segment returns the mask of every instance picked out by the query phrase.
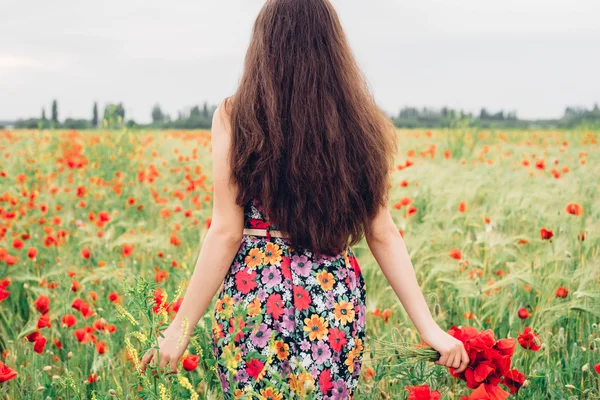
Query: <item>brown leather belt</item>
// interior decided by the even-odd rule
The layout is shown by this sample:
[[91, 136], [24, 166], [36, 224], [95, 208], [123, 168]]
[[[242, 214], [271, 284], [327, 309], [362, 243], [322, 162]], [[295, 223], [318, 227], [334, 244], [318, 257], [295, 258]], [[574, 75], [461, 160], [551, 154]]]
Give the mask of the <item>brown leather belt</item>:
[[280, 231], [276, 230], [273, 230], [267, 231], [267, 229], [243, 228], [243, 233], [244, 235], [255, 236], [260, 236], [269, 237], [269, 233], [271, 237], [287, 238], [288, 236]]

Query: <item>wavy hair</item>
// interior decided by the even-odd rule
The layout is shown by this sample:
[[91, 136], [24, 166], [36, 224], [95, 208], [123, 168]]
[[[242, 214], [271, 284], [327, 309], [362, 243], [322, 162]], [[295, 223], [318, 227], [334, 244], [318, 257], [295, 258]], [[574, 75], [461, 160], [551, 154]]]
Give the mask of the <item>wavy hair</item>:
[[397, 145], [394, 127], [387, 115], [376, 105], [368, 85], [353, 55], [336, 12], [328, 0], [267, 0], [255, 21], [240, 83], [235, 93], [224, 102], [231, 118], [232, 142], [229, 157], [232, 173], [231, 179], [238, 189], [237, 204], [243, 205], [252, 200], [258, 200], [269, 219], [281, 230], [288, 233], [294, 246], [329, 255], [336, 254], [359, 242], [368, 231], [369, 223], [381, 205], [387, 205], [388, 179]]

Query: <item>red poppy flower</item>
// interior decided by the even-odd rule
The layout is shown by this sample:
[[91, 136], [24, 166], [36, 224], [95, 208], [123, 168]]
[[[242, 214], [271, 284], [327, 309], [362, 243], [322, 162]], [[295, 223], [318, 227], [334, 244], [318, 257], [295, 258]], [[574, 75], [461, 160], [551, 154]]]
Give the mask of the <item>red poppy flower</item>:
[[81, 286], [81, 285], [78, 280], [74, 280], [72, 283], [71, 290], [72, 292], [76, 292], [80, 290]]
[[311, 298], [309, 293], [304, 287], [300, 286], [294, 286], [294, 306], [300, 311], [308, 310], [311, 303]]
[[545, 167], [545, 160], [543, 159], [538, 159], [537, 161], [536, 159], [535, 165], [537, 169], [544, 169]]
[[529, 317], [529, 313], [527, 309], [525, 308], [520, 308], [518, 311], [518, 315], [520, 319], [527, 319]]
[[30, 342], [35, 342], [41, 335], [38, 331], [34, 331], [26, 336], [27, 340]]
[[74, 335], [80, 343], [84, 344], [89, 342], [96, 343], [97, 341], [97, 337], [93, 334], [94, 330], [91, 326], [86, 326], [85, 328], [74, 330]]
[[422, 385], [420, 386], [406, 386], [405, 389], [409, 391], [409, 395], [407, 400], [436, 400], [440, 399], [441, 395], [440, 391], [434, 390], [436, 391], [432, 391], [428, 385]]
[[410, 204], [412, 204], [413, 201], [411, 197], [406, 196], [402, 198], [401, 197], [400, 203], [401, 207], [406, 206]]
[[109, 300], [113, 303], [119, 303], [120, 301], [120, 299], [119, 295], [115, 292], [111, 292], [108, 297]]
[[247, 363], [246, 370], [247, 374], [255, 379], [258, 379], [258, 377], [261, 373], [264, 367], [264, 363], [259, 360], [255, 359], [252, 359], [251, 361]]
[[164, 270], [159, 269], [161, 268], [156, 268], [155, 278], [155, 282], [160, 283], [169, 277], [169, 275], [168, 271]]
[[14, 370], [5, 365], [1, 360], [0, 363], [0, 383], [8, 382], [9, 381], [17, 377], [18, 373]]
[[451, 257], [457, 260], [461, 260], [462, 259], [462, 255], [460, 250], [455, 248], [455, 249], [450, 250], [449, 255]]
[[108, 324], [104, 318], [100, 318], [100, 319], [95, 320], [92, 325], [93, 329], [97, 331], [104, 331], [107, 327]]
[[97, 381], [98, 379], [98, 375], [95, 373], [91, 373], [88, 378], [87, 381], [87, 383], [93, 383]]
[[237, 273], [235, 278], [236, 284], [236, 289], [244, 294], [248, 294], [249, 292], [257, 287], [257, 283], [254, 280], [256, 276], [256, 271], [249, 272], [246, 270], [242, 270]]
[[328, 341], [330, 346], [334, 351], [339, 353], [343, 347], [348, 343], [346, 338], [345, 331], [337, 328], [330, 328], [328, 335]]
[[176, 313], [178, 312], [183, 301], [183, 298], [177, 298], [172, 304], [172, 311]]
[[76, 338], [79, 342], [83, 344], [88, 342], [90, 338], [86, 330], [82, 328], [83, 329], [76, 329], [73, 333]]
[[541, 236], [542, 240], [548, 240], [552, 238], [553, 236], [553, 234], [552, 230], [549, 230], [545, 228], [541, 228], [540, 231]]
[[34, 259], [36, 257], [37, 253], [37, 249], [32, 247], [28, 249], [28, 256], [30, 259]]
[[83, 300], [79, 298], [78, 298], [73, 301], [71, 307], [81, 312], [82, 316], [86, 319], [94, 315], [95, 315], [95, 313], [90, 307], [88, 303]]
[[44, 314], [38, 319], [37, 324], [37, 329], [43, 329], [41, 328], [51, 327], [50, 318], [49, 319], [49, 314]]
[[108, 348], [108, 347], [104, 341], [100, 341], [96, 343], [96, 350], [100, 355], [105, 354]]
[[597, 363], [594, 367], [595, 371], [599, 374], [600, 374], [600, 362], [598, 365]]
[[529, 349], [535, 352], [541, 348], [541, 341], [538, 335], [533, 331], [532, 331], [530, 327], [526, 327], [523, 333], [518, 335], [518, 341], [521, 346], [526, 349]]
[[198, 367], [199, 361], [199, 356], [197, 355], [189, 355], [185, 357], [184, 357], [182, 361], [183, 368], [188, 371], [192, 371], [196, 369]]
[[572, 215], [579, 216], [583, 214], [584, 212], [583, 207], [576, 203], [569, 203], [566, 207], [566, 212]]
[[46, 338], [40, 335], [35, 341], [34, 346], [34, 351], [39, 354], [43, 353], [45, 346], [47, 341]]
[[504, 383], [510, 390], [511, 394], [516, 394], [523, 385], [526, 379], [525, 375], [516, 369], [511, 369], [504, 377]]
[[47, 296], [43, 295], [40, 295], [36, 300], [34, 304], [38, 312], [42, 313], [40, 314], [45, 314], [49, 312], [50, 300]]
[[389, 309], [385, 309], [382, 313], [381, 315], [384, 320], [385, 323], [388, 323], [389, 318], [391, 315], [391, 310]]
[[154, 313], [158, 314], [163, 308], [166, 310], [169, 308], [169, 304], [165, 301], [166, 297], [164, 294], [163, 290], [159, 288], [156, 288], [153, 294], [154, 295], [154, 299], [155, 305], [152, 309]]
[[489, 384], [482, 384], [474, 390], [468, 397], [461, 397], [461, 400], [503, 400], [509, 397], [509, 393], [499, 387], [495, 385]]
[[561, 298], [566, 298], [568, 295], [568, 290], [565, 288], [561, 286], [555, 292], [555, 296]]
[[266, 305], [267, 314], [270, 314], [277, 321], [283, 313], [283, 301], [281, 295], [277, 293], [273, 293], [268, 296], [267, 302], [267, 307]]
[[0, 285], [0, 302], [1, 302], [8, 298], [10, 294], [10, 292], [6, 290], [5, 291], [5, 286]]
[[122, 255], [125, 257], [130, 257], [134, 250], [134, 246], [129, 244], [123, 244], [122, 249]]
[[89, 249], [85, 248], [81, 250], [81, 256], [86, 259], [89, 259], [91, 257], [91, 253]]

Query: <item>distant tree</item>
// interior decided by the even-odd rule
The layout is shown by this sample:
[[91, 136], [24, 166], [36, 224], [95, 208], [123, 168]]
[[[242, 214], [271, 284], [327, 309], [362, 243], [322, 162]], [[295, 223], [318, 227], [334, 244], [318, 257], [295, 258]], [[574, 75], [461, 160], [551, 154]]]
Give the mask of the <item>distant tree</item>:
[[194, 106], [190, 111], [190, 118], [197, 118], [202, 116], [200, 115], [202, 115], [199, 107], [198, 106]]
[[97, 127], [98, 125], [98, 111], [97, 102], [94, 102], [93, 109], [93, 114], [91, 123], [93, 128]]
[[159, 104], [158, 103], [153, 107], [152, 112], [152, 119], [153, 123], [160, 123], [164, 121], [165, 120], [165, 116], [161, 109]]
[[57, 99], [53, 100], [51, 108], [51, 117], [52, 121], [54, 124], [58, 124], [58, 110]]
[[42, 116], [41, 120], [43, 121], [47, 121], [46, 115], [45, 112], [45, 108], [42, 108]]
[[488, 119], [489, 119], [489, 115], [486, 109], [484, 108], [483, 107], [480, 111], [479, 119], [483, 120]]
[[123, 107], [121, 103], [117, 105], [113, 104], [107, 104], [104, 110], [103, 123], [105, 127], [110, 129], [115, 128], [119, 128], [123, 126], [124, 122], [124, 111]]
[[120, 120], [125, 121], [125, 111], [124, 107], [122, 103], [119, 103], [117, 106], [117, 111], [116, 109], [117, 115], [122, 119]]
[[204, 102], [203, 107], [203, 117], [207, 119], [208, 117], [209, 119], [209, 114], [207, 102]]
[[504, 120], [504, 111], [500, 111], [500, 112], [493, 114], [491, 119], [499, 121]]

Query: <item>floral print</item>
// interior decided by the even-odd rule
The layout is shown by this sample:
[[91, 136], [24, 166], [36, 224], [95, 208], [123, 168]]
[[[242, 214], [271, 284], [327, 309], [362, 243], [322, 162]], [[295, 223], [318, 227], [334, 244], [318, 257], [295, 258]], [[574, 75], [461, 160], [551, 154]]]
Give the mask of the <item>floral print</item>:
[[[358, 262], [351, 248], [335, 256], [314, 253], [306, 249], [295, 249], [289, 239], [245, 235], [220, 291], [214, 311], [213, 330], [214, 352], [218, 362], [217, 366], [225, 399], [250, 399], [259, 396], [268, 400], [299, 399], [352, 399], [357, 385], [361, 367], [366, 318], [366, 287]], [[260, 206], [255, 200], [244, 206], [246, 228], [277, 230], [275, 223], [266, 219]]]

